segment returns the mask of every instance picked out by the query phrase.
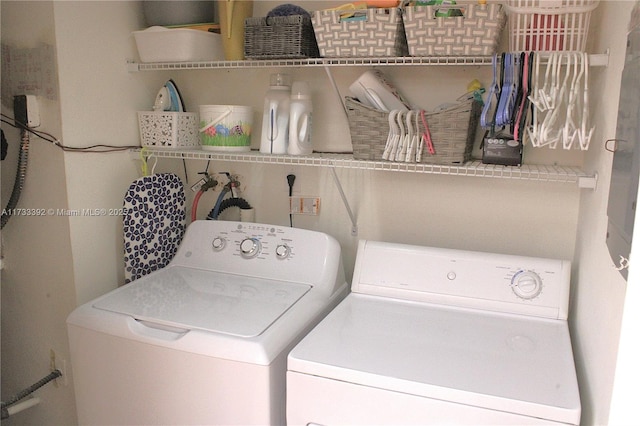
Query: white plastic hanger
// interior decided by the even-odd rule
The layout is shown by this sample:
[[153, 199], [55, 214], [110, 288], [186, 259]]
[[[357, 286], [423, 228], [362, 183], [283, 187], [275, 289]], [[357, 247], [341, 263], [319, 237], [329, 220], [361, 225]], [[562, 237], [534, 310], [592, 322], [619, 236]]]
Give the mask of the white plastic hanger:
[[395, 140], [392, 150], [389, 156], [392, 161], [399, 161], [399, 154], [402, 150], [404, 144], [406, 131], [404, 121], [405, 115], [405, 111], [398, 111], [396, 116], [396, 120], [399, 131], [398, 136]]
[[406, 114], [406, 120], [407, 134], [405, 142], [404, 156], [400, 158], [400, 161], [409, 162], [415, 162], [415, 147], [416, 143], [415, 139], [416, 131], [414, 124], [415, 120], [414, 119], [415, 113], [413, 110], [409, 110]]
[[596, 127], [592, 127], [587, 130], [589, 122], [589, 108], [588, 85], [588, 77], [589, 59], [588, 54], [582, 51], [582, 61], [584, 73], [582, 112], [581, 121], [581, 127], [578, 131], [578, 141], [581, 149], [586, 151], [589, 147], [590, 141]]
[[579, 106], [579, 98], [581, 94], [579, 90], [584, 70], [582, 63], [580, 54], [576, 52], [572, 52], [571, 55], [573, 62], [573, 77], [570, 89], [568, 95], [565, 123], [562, 132], [562, 141], [564, 149], [570, 149], [572, 148], [577, 137], [577, 132], [576, 121], [574, 120], [576, 111]]
[[[545, 116], [540, 128], [540, 146], [548, 146], [553, 149], [555, 149], [562, 136], [562, 129], [555, 126], [561, 109], [560, 105], [564, 102], [566, 102], [565, 98], [567, 90], [568, 81], [571, 73], [569, 64], [561, 84], [561, 68], [558, 64], [555, 68], [552, 84], [554, 88], [550, 89], [553, 94], [552, 99], [553, 108]], [[561, 62], [561, 53], [555, 52], [553, 54], [556, 63]], [[566, 55], [570, 64], [571, 55]]]
[[384, 151], [382, 157], [385, 160], [389, 160], [393, 145], [398, 142], [395, 140], [398, 136], [399, 130], [397, 126], [396, 119], [399, 110], [393, 110], [389, 112], [388, 120], [389, 128], [389, 132], [387, 140]]

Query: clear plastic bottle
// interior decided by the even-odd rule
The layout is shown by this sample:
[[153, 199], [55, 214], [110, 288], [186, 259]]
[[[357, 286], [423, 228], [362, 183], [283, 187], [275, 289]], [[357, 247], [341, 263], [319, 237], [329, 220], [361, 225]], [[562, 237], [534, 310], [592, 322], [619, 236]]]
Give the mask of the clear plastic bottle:
[[293, 83], [291, 94], [290, 113], [288, 154], [293, 155], [307, 155], [312, 153], [311, 133], [312, 117], [312, 105], [310, 91], [307, 82], [298, 81]]
[[290, 103], [291, 89], [291, 77], [287, 74], [271, 74], [270, 87], [266, 94], [264, 104], [260, 151], [261, 153], [282, 154], [287, 154], [289, 126]]

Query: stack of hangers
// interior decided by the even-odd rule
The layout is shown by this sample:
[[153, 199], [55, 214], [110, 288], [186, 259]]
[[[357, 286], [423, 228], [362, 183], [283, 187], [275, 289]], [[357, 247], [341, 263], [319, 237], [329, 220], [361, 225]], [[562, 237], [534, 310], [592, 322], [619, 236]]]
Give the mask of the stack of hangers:
[[[491, 138], [499, 130], [510, 134], [514, 140], [524, 143], [528, 140], [532, 146], [556, 148], [560, 142], [564, 149], [578, 148], [584, 150], [588, 149], [594, 128], [589, 126], [588, 83], [588, 55], [583, 52], [522, 52], [520, 53], [503, 53], [498, 61], [497, 55], [493, 56], [493, 80], [480, 119], [481, 126], [487, 129]], [[546, 69], [542, 72], [541, 63], [542, 57], [547, 58]]]
[[[389, 112], [389, 132], [382, 158], [385, 160], [401, 162], [417, 163], [421, 162], [423, 149], [426, 145], [429, 154], [433, 155], [435, 152], [424, 110], [410, 110], [406, 111], [398, 110], [393, 110]], [[420, 122], [424, 126], [424, 132], [420, 127]]]

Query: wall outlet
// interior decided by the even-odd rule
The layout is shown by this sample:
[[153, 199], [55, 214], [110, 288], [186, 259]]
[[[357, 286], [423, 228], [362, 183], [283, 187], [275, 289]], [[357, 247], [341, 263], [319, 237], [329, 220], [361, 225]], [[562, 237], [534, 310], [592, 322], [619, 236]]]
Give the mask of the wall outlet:
[[14, 97], [14, 118], [19, 124], [24, 125], [29, 128], [35, 128], [40, 126], [40, 117], [38, 103], [35, 95], [19, 95]]
[[56, 354], [54, 350], [50, 348], [50, 371], [52, 372], [57, 369], [61, 372], [62, 376], [58, 378], [53, 381], [55, 387], [58, 387], [60, 382], [65, 386], [69, 385], [68, 384], [67, 374], [66, 367], [66, 360], [62, 359], [56, 359]]
[[294, 196], [290, 198], [290, 214], [318, 215], [320, 208], [320, 197], [302, 197]]

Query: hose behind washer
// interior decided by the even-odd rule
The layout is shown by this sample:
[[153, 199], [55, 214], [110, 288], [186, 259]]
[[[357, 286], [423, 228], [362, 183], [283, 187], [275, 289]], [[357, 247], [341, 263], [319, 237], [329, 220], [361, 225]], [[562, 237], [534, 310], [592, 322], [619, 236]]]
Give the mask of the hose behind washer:
[[216, 203], [216, 207], [213, 209], [211, 211], [207, 217], [207, 220], [218, 220], [218, 216], [226, 209], [230, 207], [238, 207], [241, 209], [248, 209], [252, 208], [250, 204], [243, 198], [230, 198], [218, 203], [220, 204]]

